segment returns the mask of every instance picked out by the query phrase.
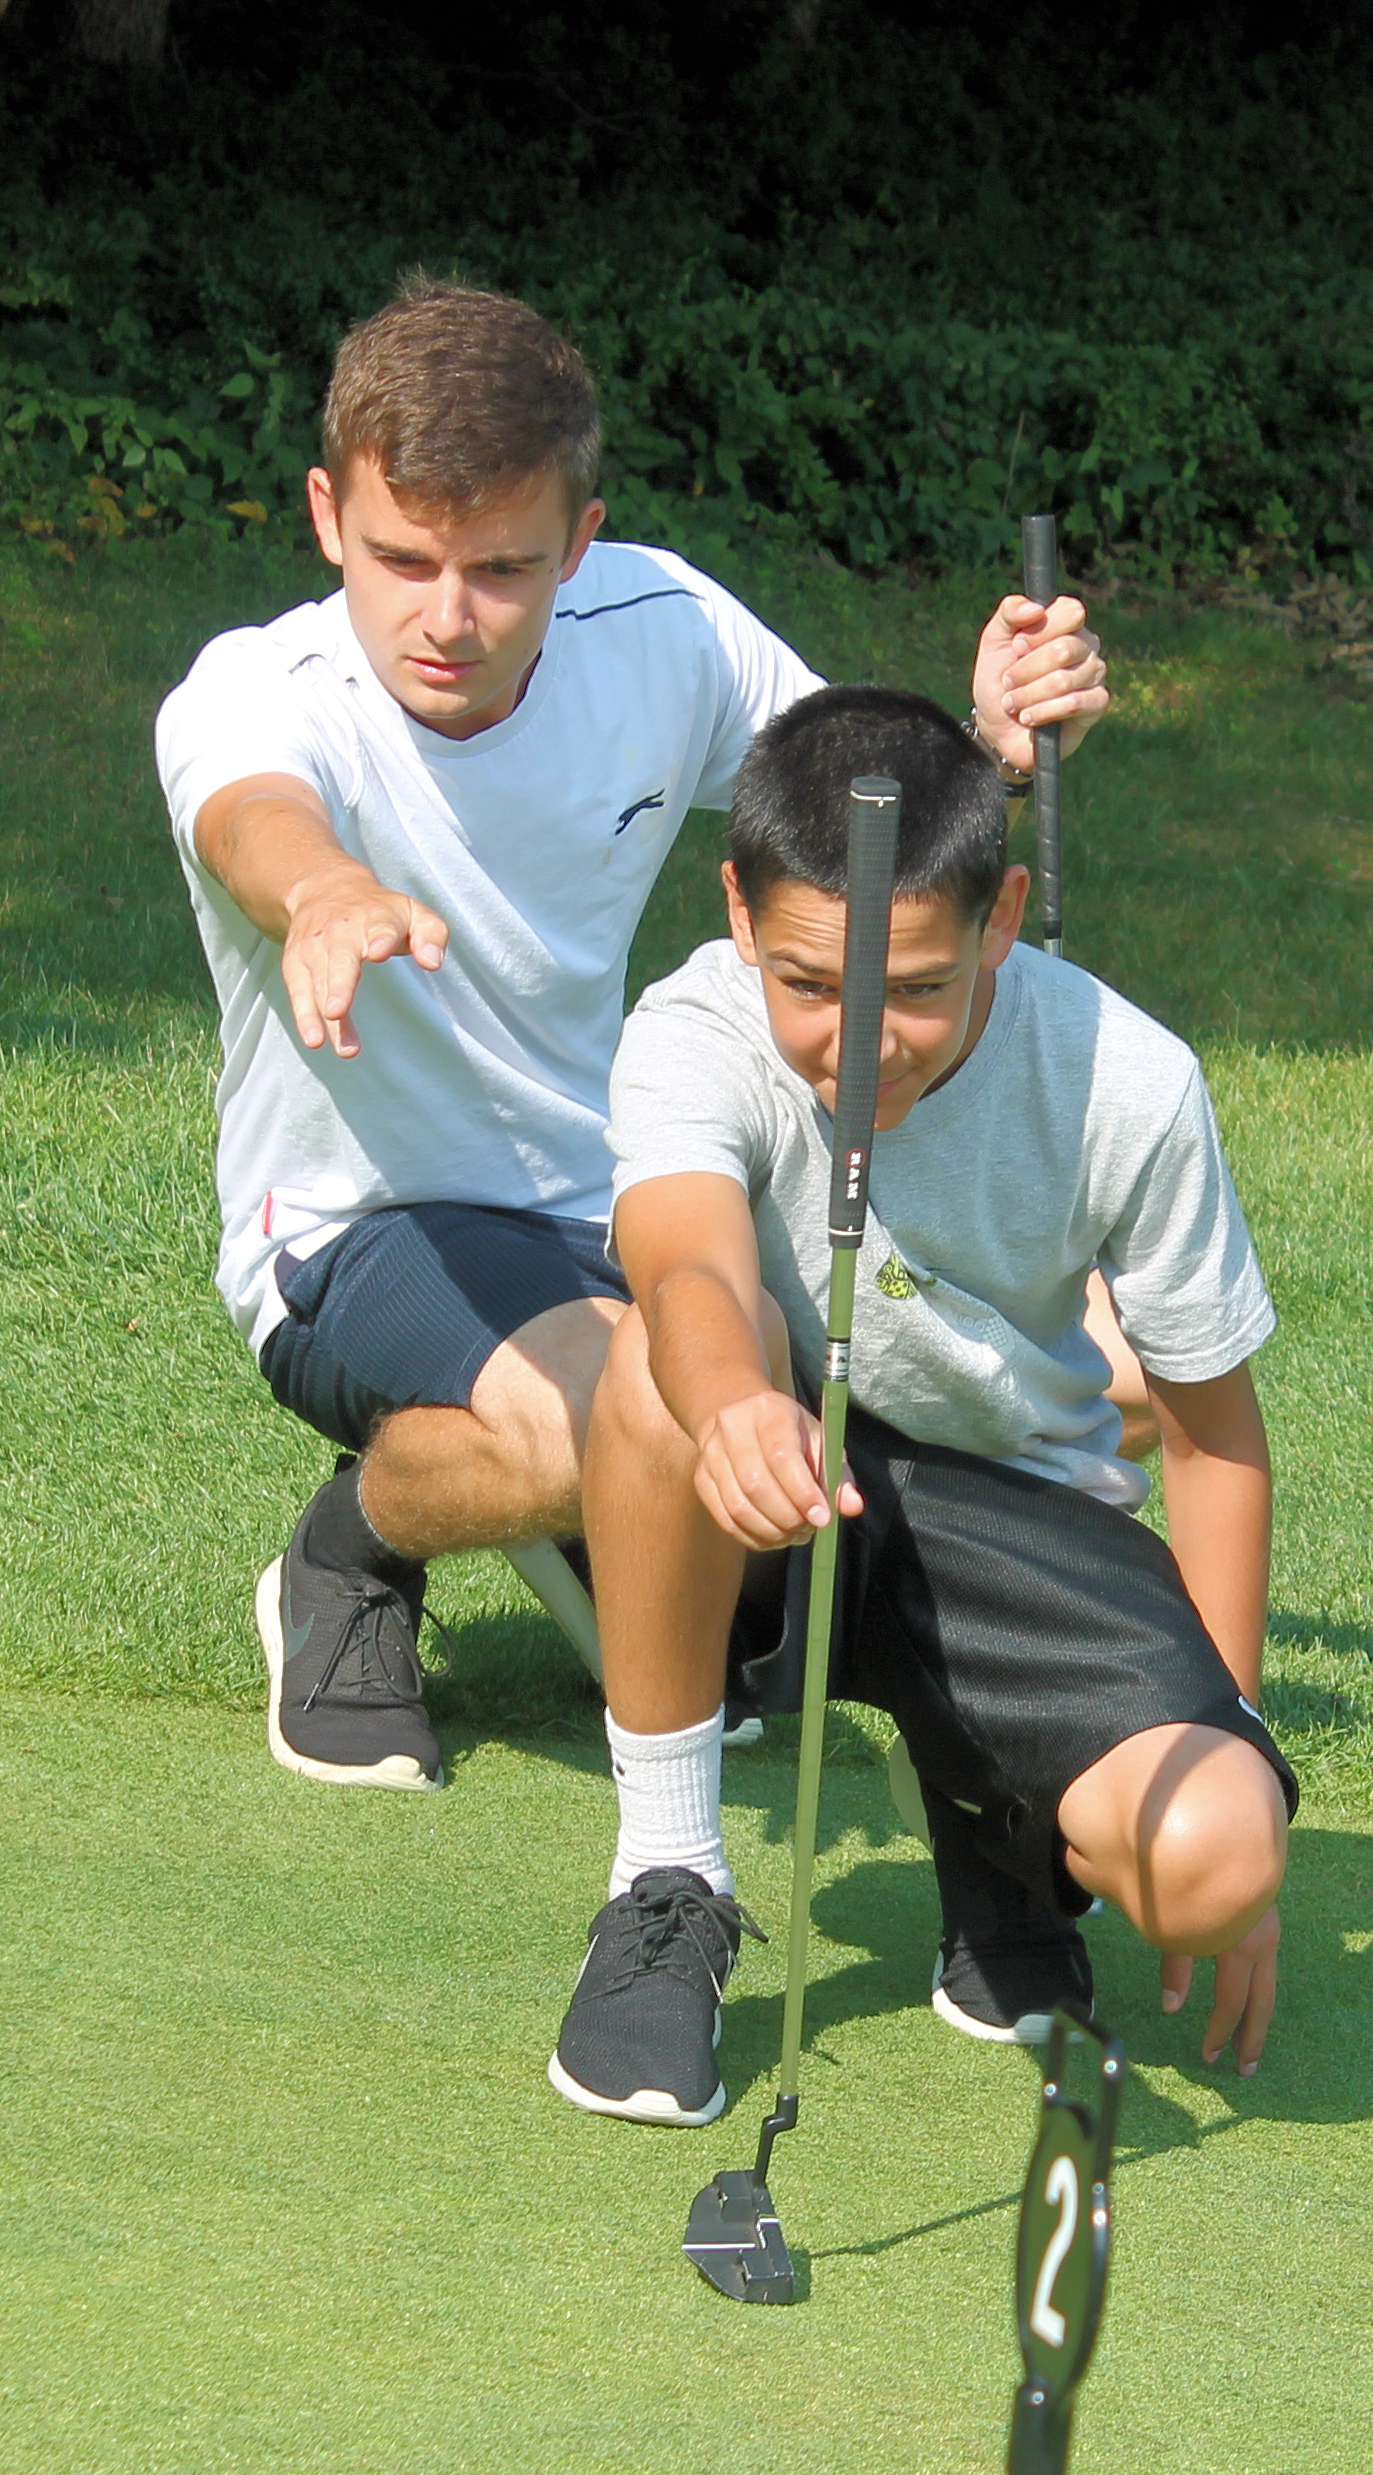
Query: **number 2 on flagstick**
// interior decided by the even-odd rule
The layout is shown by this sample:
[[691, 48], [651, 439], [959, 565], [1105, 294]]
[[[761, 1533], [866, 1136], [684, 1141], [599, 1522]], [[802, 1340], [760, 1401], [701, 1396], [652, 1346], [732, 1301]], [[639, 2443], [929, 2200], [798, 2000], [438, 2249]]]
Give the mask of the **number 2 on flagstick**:
[[1063, 2344], [1066, 2332], [1065, 2316], [1052, 2304], [1052, 2293], [1061, 2264], [1073, 2241], [1079, 2214], [1079, 2189], [1076, 2168], [1069, 2156], [1060, 2154], [1052, 2163], [1045, 2184], [1045, 2200], [1059, 2208], [1059, 2221], [1044, 2254], [1034, 2289], [1029, 2321], [1031, 2331], [1056, 2348]]

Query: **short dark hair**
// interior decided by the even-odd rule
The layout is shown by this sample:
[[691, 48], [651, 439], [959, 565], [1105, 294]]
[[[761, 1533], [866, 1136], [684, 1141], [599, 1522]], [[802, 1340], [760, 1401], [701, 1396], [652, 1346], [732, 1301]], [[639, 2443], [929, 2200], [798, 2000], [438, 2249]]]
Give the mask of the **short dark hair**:
[[374, 458], [397, 498], [423, 510], [462, 514], [479, 511], [538, 473], [556, 472], [564, 479], [573, 523], [594, 491], [599, 466], [600, 431], [594, 384], [580, 353], [537, 312], [515, 298], [454, 283], [433, 282], [421, 273], [409, 278], [396, 299], [350, 332], [339, 348], [323, 412], [323, 455], [336, 492], [341, 495], [354, 457]]
[[801, 882], [838, 897], [845, 890], [849, 786], [856, 775], [885, 775], [899, 782], [903, 795], [894, 889], [896, 896], [947, 896], [965, 920], [986, 920], [1001, 885], [1006, 865], [1005, 796], [991, 763], [957, 722], [939, 706], [911, 692], [877, 686], [835, 686], [816, 691], [770, 721], [757, 736], [738, 777], [728, 828], [728, 846], [744, 901], [754, 914], [775, 884]]

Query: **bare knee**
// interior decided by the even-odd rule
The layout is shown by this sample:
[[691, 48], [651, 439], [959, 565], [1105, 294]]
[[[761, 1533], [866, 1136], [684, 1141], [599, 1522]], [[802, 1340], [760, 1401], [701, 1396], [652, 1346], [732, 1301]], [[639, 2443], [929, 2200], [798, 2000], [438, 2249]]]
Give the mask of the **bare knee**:
[[1146, 1827], [1139, 1854], [1140, 1904], [1147, 1938], [1158, 1947], [1207, 1957], [1232, 1946], [1273, 1905], [1281, 1886], [1286, 1858], [1286, 1813], [1280, 1789], [1271, 1767], [1253, 1747], [1242, 1746], [1251, 1763], [1226, 1765], [1229, 1771], [1253, 1774], [1229, 1779], [1222, 1794], [1201, 1768], [1166, 1805], [1153, 1828]]
[[664, 1403], [651, 1370], [647, 1328], [637, 1307], [631, 1306], [622, 1316], [613, 1334], [592, 1414], [592, 1430], [597, 1451], [630, 1449], [659, 1467], [688, 1471], [695, 1467], [696, 1449]]
[[624, 1311], [617, 1300], [596, 1296], [549, 1310], [522, 1326], [492, 1353], [474, 1383], [468, 1408], [428, 1404], [394, 1411], [382, 1422], [367, 1451], [362, 1474], [362, 1499], [369, 1516], [387, 1539], [406, 1553], [425, 1556], [579, 1528], [580, 1466], [592, 1403], [615, 1323]]
[[1276, 1775], [1262, 1754], [1244, 1740], [1212, 1728], [1179, 1725], [1146, 1731], [1117, 1746], [1067, 1791], [1059, 1808], [1071, 1869], [1084, 1886], [1120, 1905], [1146, 1939], [1160, 1948], [1203, 1957], [1229, 1947], [1249, 1930], [1276, 1898], [1285, 1868], [1287, 1828], [1284, 1800]]

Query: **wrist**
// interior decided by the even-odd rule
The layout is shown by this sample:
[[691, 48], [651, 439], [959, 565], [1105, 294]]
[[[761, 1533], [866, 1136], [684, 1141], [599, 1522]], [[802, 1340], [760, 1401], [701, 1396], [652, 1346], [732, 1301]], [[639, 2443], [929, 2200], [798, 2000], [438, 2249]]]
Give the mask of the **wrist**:
[[283, 890], [280, 896], [282, 910], [289, 925], [294, 926], [301, 912], [315, 903], [321, 903], [335, 911], [376, 889], [379, 882], [365, 864], [340, 851], [311, 861]]
[[1033, 771], [1027, 772], [1015, 766], [1001, 753], [981, 719], [975, 702], [969, 716], [961, 727], [990, 762], [1009, 798], [1024, 798], [1033, 787]]
[[687, 1421], [687, 1429], [699, 1452], [704, 1452], [733, 1412], [748, 1404], [770, 1398], [776, 1390], [769, 1376], [752, 1369], [740, 1369], [735, 1376], [712, 1384], [710, 1403], [701, 1406], [696, 1415]]

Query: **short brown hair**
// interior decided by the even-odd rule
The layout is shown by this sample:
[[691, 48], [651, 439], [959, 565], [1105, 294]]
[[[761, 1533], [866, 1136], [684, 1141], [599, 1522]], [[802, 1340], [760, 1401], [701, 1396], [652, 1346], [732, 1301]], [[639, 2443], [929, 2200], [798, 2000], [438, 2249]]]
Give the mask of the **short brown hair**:
[[410, 279], [395, 299], [348, 334], [339, 349], [323, 412], [324, 458], [336, 491], [341, 496], [353, 457], [375, 458], [395, 496], [422, 509], [454, 513], [481, 509], [533, 474], [556, 471], [566, 483], [572, 522], [593, 493], [599, 468], [600, 430], [593, 380], [580, 354], [531, 307], [509, 296], [419, 276]]

